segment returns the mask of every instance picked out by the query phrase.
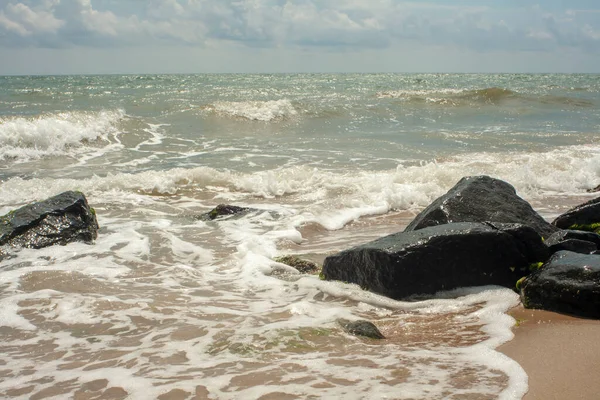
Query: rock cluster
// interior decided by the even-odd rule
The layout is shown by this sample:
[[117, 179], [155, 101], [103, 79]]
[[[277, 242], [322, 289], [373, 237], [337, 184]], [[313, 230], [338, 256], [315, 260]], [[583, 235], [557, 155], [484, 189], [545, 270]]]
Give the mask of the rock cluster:
[[[600, 234], [600, 197], [575, 207], [548, 224], [525, 200], [517, 195], [514, 187], [503, 181], [486, 176], [464, 178], [414, 218], [405, 230], [341, 252], [326, 258], [320, 275], [322, 279], [355, 283], [367, 290], [397, 299], [468, 286], [495, 285], [517, 288], [525, 307], [538, 308], [600, 319]], [[45, 200], [27, 205], [0, 217], [0, 246], [39, 248], [76, 241], [91, 243], [97, 238], [98, 225], [94, 209], [90, 208], [84, 195], [79, 192], [69, 191]], [[225, 204], [200, 217], [209, 221], [226, 216], [239, 216], [254, 210]], [[317, 264], [295, 257], [283, 257], [276, 261], [294, 266], [300, 273], [316, 273]], [[344, 321], [343, 328], [353, 332], [353, 325]]]
[[496, 285], [514, 288], [517, 280], [523, 304], [527, 307], [540, 308], [589, 317], [600, 317], [600, 255], [596, 254], [600, 245], [600, 235], [595, 232], [600, 226], [600, 197], [577, 207], [560, 216], [550, 225], [524, 200], [517, 195], [515, 189], [506, 182], [486, 176], [465, 177], [464, 179], [415, 217], [405, 230], [341, 252], [326, 258], [321, 275], [328, 280], [339, 280], [357, 284], [365, 289], [397, 299], [467, 286]]

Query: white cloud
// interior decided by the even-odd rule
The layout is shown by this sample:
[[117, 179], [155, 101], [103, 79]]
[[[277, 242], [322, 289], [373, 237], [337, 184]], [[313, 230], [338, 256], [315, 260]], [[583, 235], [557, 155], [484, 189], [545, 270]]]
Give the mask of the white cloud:
[[64, 22], [56, 18], [52, 13], [45, 10], [34, 10], [22, 3], [11, 3], [6, 6], [4, 10], [0, 10], [0, 27], [4, 27], [8, 31], [23, 36], [29, 36], [37, 34], [41, 34], [56, 33], [59, 28], [64, 25]]

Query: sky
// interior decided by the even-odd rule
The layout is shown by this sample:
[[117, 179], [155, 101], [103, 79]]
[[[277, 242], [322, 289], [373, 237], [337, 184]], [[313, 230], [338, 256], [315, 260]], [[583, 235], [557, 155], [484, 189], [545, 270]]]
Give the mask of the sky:
[[0, 0], [0, 75], [27, 74], [186, 73], [250, 72], [255, 73], [286, 72], [567, 72], [600, 73], [600, 0], [431, 0], [419, 1], [383, 0]]

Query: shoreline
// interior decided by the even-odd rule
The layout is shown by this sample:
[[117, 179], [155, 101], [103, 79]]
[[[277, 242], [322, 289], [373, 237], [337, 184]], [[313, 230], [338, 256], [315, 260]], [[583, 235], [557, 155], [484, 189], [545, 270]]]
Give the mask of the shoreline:
[[597, 399], [600, 392], [600, 381], [597, 377], [597, 372], [600, 368], [600, 321], [574, 317], [547, 311], [525, 309], [520, 305], [507, 312], [518, 321], [513, 330], [515, 337], [496, 349], [520, 364], [529, 377], [529, 389], [523, 400]]

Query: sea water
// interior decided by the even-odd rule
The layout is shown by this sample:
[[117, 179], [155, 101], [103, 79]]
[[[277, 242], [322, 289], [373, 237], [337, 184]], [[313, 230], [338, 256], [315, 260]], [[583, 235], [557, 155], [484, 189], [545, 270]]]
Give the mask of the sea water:
[[[520, 301], [512, 290], [498, 287], [464, 288], [414, 302], [394, 301], [343, 282], [326, 282], [273, 261], [278, 255], [297, 254], [320, 262], [325, 256], [403, 229], [413, 216], [465, 176], [485, 174], [508, 181], [548, 220], [591, 195], [585, 191], [600, 184], [600, 75], [333, 74], [229, 75], [53, 76], [0, 77], [0, 214], [70, 189], [83, 191], [96, 211], [101, 229], [94, 245], [76, 243], [37, 250], [8, 248], [0, 266], [0, 396], [4, 398], [149, 399], [520, 399], [527, 389], [527, 377], [520, 365], [494, 349], [511, 338], [515, 321], [505, 313]], [[370, 319], [388, 339], [377, 341], [344, 334], [336, 319]], [[221, 203], [250, 207], [255, 210], [238, 218], [205, 221], [199, 217]]]

